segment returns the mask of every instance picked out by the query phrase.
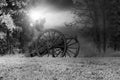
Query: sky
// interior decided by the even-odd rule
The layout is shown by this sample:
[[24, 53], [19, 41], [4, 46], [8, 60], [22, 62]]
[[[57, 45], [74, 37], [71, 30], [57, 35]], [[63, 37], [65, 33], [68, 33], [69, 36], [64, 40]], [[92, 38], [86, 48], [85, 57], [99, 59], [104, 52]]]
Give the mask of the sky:
[[[33, 13], [35, 14], [31, 17], [36, 17], [34, 16], [38, 14], [34, 13], [35, 11], [40, 12], [38, 13], [42, 15], [40, 15], [43, 19], [44, 17], [46, 21], [45, 25], [45, 28], [50, 28], [55, 27], [62, 26], [65, 24], [63, 23], [68, 23], [73, 21], [73, 16], [74, 16], [71, 11], [71, 9], [73, 6], [73, 1], [71, 0], [32, 0], [31, 3], [32, 6], [29, 11], [31, 12], [29, 13]], [[38, 18], [37, 16], [36, 18]]]

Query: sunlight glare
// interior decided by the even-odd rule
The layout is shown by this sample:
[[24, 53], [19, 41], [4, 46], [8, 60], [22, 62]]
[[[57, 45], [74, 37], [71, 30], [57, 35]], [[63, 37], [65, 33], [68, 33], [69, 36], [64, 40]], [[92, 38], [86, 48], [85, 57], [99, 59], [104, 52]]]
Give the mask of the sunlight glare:
[[35, 21], [45, 17], [44, 12], [43, 12], [39, 10], [30, 10], [29, 15], [32, 21], [35, 22]]
[[70, 11], [58, 12], [52, 10], [48, 8], [42, 8], [38, 7], [36, 8], [32, 8], [30, 9], [28, 14], [29, 18], [30, 24], [31, 27], [35, 27], [33, 26], [39, 23], [36, 23], [45, 18], [46, 21], [44, 27], [47, 28], [52, 28], [58, 26], [64, 26], [64, 23], [68, 23], [73, 21], [73, 15], [74, 17], [73, 13], [72, 15]]

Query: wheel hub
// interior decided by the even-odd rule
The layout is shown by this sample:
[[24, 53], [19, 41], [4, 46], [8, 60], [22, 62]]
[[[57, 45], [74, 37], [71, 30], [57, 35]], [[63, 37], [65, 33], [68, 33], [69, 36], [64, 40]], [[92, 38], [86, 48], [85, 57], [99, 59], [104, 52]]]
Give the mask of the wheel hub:
[[53, 43], [49, 42], [47, 44], [48, 49], [51, 49], [52, 48], [52, 44]]

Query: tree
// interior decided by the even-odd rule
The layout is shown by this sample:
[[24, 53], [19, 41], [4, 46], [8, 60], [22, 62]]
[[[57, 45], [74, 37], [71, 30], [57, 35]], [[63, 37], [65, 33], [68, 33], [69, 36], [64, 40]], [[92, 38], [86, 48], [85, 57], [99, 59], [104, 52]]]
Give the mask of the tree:
[[[6, 34], [6, 38], [4, 40], [5, 42], [3, 43], [8, 45], [6, 45], [7, 48], [6, 52], [7, 51], [11, 53], [13, 52], [11, 52], [12, 50], [13, 48], [18, 47], [18, 46], [20, 43], [19, 37], [17, 37], [21, 35], [19, 35], [21, 30], [22, 30], [19, 25], [18, 26], [15, 22], [19, 20], [15, 20], [15, 16], [17, 19], [18, 17], [14, 15], [19, 15], [21, 12], [21, 14], [23, 13], [23, 9], [25, 6], [25, 1], [27, 0], [2, 0], [0, 4], [0, 24], [1, 32], [4, 32]], [[5, 45], [2, 46], [1, 44], [2, 47], [5, 46]], [[3, 41], [2, 39], [1, 42]]]
[[99, 0], [80, 0], [82, 1], [77, 1], [75, 4], [75, 6], [74, 11], [77, 16], [78, 16], [78, 18], [76, 22], [76, 24], [82, 25], [81, 24], [83, 25], [83, 28], [79, 30], [83, 33], [83, 36], [88, 36], [86, 37], [91, 36], [88, 38], [92, 38], [95, 43], [96, 44], [98, 49], [99, 49], [100, 52], [101, 48], [101, 41], [102, 43], [101, 38], [101, 32], [100, 21], [102, 21], [98, 18], [101, 17], [97, 15], [100, 15], [101, 12], [100, 9], [101, 11], [100, 7]]
[[120, 27], [119, 29], [120, 24], [119, 19], [120, 21], [120, 1], [118, 0], [110, 0], [112, 1], [107, 0], [106, 2], [110, 5], [107, 6], [107, 16], [106, 14], [107, 20], [109, 24], [109, 26], [108, 24], [109, 28], [107, 28], [109, 33], [109, 47], [111, 47], [115, 50], [120, 50]]
[[[78, 24], [84, 24], [84, 27], [81, 29], [79, 30], [85, 35], [83, 36], [88, 36], [86, 37], [90, 36], [90, 38], [92, 38], [94, 43], [96, 44], [99, 51], [103, 51], [105, 52], [108, 45], [108, 36], [109, 34], [107, 28], [108, 30], [108, 23], [109, 23], [107, 19], [107, 16], [108, 12], [107, 12], [109, 4], [108, 1], [104, 0], [82, 0], [80, 1], [76, 0], [75, 6], [77, 7], [73, 8], [76, 10], [74, 10], [75, 14], [79, 17], [78, 18], [76, 22]], [[84, 19], [81, 17], [85, 16], [87, 17], [84, 17]], [[86, 34], [87, 33], [89, 34]]]
[[[105, 52], [107, 47], [113, 48], [115, 50], [119, 50], [120, 48], [120, 27], [119, 29], [120, 22], [119, 24], [120, 17], [119, 19], [120, 13], [120, 1], [118, 0], [110, 0], [112, 1], [106, 0], [85, 0], [77, 2], [74, 4], [77, 5], [74, 12], [75, 12], [76, 15], [78, 15], [78, 21], [76, 21], [77, 25], [78, 23], [80, 24], [84, 24], [85, 26], [81, 29], [80, 30], [84, 35], [88, 37], [89, 35], [91, 39], [92, 38], [93, 38], [93, 42], [96, 43], [97, 46], [100, 51], [103, 50]], [[88, 21], [90, 21], [92, 23], [92, 27], [87, 27], [86, 24], [88, 24], [89, 26]], [[82, 17], [85, 16], [90, 17], [88, 18], [83, 18], [85, 19], [80, 18]], [[84, 22], [84, 19], [87, 23], [86, 23], [82, 23], [83, 20]], [[83, 7], [84, 6], [87, 6], [85, 7], [84, 8], [83, 10]], [[86, 5], [83, 5], [84, 3]]]

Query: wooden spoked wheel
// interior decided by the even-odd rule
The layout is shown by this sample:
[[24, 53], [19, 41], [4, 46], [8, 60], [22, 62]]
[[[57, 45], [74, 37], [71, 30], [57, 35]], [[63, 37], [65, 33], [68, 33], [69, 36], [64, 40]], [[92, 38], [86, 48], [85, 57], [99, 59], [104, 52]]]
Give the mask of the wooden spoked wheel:
[[71, 57], [77, 57], [79, 53], [80, 47], [79, 41], [75, 38], [68, 38], [66, 42], [67, 44], [66, 49], [66, 53], [65, 57], [68, 57], [66, 56]]
[[51, 55], [53, 57], [63, 57], [66, 51], [66, 47], [67, 49], [66, 45], [66, 41], [64, 35], [60, 32], [56, 30], [50, 29], [45, 31], [38, 37], [38, 38], [36, 46], [37, 50], [38, 57], [39, 56], [50, 56]]

